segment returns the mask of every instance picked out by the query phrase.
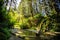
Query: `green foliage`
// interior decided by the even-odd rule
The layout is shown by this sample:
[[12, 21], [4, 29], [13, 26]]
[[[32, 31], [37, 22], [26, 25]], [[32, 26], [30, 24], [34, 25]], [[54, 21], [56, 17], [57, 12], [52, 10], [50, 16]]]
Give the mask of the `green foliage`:
[[9, 16], [7, 15], [8, 13], [6, 9], [6, 5], [4, 8], [4, 0], [0, 0], [0, 40], [6, 40], [10, 37], [9, 26], [10, 22], [9, 24]]
[[[39, 6], [37, 5], [36, 0], [35, 1], [32, 1], [32, 0], [27, 0], [26, 1], [24, 0], [21, 2], [20, 6], [18, 7], [18, 11], [17, 10], [16, 11], [11, 8], [10, 8], [9, 12], [6, 10], [6, 7], [3, 7], [3, 4], [4, 3], [3, 0], [0, 0], [0, 10], [1, 12], [0, 12], [0, 26], [1, 28], [0, 28], [0, 40], [7, 40], [7, 38], [9, 38], [10, 37], [10, 32], [9, 31], [10, 28], [14, 27], [16, 25], [22, 29], [33, 29], [33, 30], [38, 30], [38, 31], [46, 32], [49, 31], [49, 32], [53, 32], [57, 30], [57, 20], [56, 19], [57, 19], [57, 14], [54, 8], [52, 9], [49, 7], [49, 5], [52, 6], [52, 3], [50, 3], [50, 2], [48, 3], [49, 5], [47, 5], [47, 8], [46, 5], [45, 5], [46, 4], [45, 1], [43, 1], [44, 2], [43, 5], [39, 4]], [[29, 32], [26, 32], [26, 35], [29, 35]], [[32, 6], [32, 2], [34, 3], [34, 6]], [[45, 14], [44, 13], [42, 13], [42, 11], [45, 11]], [[34, 6], [36, 6], [36, 9], [34, 9]], [[38, 13], [38, 9], [40, 9]], [[5, 39], [3, 39], [3, 36]], [[45, 15], [44, 17], [43, 15]], [[35, 11], [37, 11], [35, 12]], [[1, 34], [3, 34], [1, 35]], [[45, 4], [44, 4], [45, 3]], [[49, 3], [50, 3], [50, 4]], [[38, 8], [37, 7], [38, 7]], [[1, 37], [2, 36], [2, 37]]]
[[10, 33], [8, 28], [4, 28], [3, 31], [4, 29], [4, 34], [6, 35], [7, 39], [10, 37]]
[[20, 25], [21, 29], [29, 29], [28, 25], [24, 23], [23, 23]]
[[10, 35], [9, 30], [8, 28], [0, 28], [0, 40], [5, 40], [9, 39]]

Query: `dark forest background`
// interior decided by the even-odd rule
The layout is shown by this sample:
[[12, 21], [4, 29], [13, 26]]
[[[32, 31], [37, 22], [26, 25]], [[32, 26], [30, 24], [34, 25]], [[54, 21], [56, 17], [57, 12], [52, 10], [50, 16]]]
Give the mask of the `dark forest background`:
[[[12, 33], [11, 33], [11, 29], [19, 29], [21, 31], [21, 30], [28, 30], [28, 31], [26, 31], [26, 33], [23, 34], [28, 35], [30, 36], [29, 33], [31, 34], [32, 31], [32, 35], [35, 35], [37, 39], [36, 40], [41, 40], [42, 39], [42, 40], [59, 40], [60, 37], [60, 0], [21, 0], [21, 2], [19, 4], [17, 8], [17, 0], [0, 0], [0, 40], [8, 40], [11, 36]], [[49, 38], [50, 35], [52, 35], [52, 38], [48, 39], [46, 38], [46, 39], [44, 39], [46, 35]], [[42, 34], [44, 37], [40, 37]], [[25, 37], [24, 38], [23, 37], [20, 37], [23, 38], [25, 40]], [[31, 32], [28, 32], [28, 31], [31, 31]], [[47, 34], [45, 34], [47, 32]], [[22, 33], [21, 35], [23, 35]], [[54, 36], [53, 34], [55, 34]], [[35, 30], [37, 30], [35, 31]], [[23, 32], [23, 31], [22, 31]], [[14, 34], [14, 33], [13, 33]], [[20, 36], [20, 35], [19, 36]]]

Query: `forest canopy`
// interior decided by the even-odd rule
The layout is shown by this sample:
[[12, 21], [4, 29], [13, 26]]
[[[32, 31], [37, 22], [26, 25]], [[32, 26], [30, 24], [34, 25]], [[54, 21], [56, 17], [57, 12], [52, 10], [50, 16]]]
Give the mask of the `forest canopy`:
[[[10, 37], [12, 33], [13, 32], [13, 34], [17, 35], [14, 33], [14, 31], [11, 30], [13, 29], [17, 30], [15, 29], [19, 30], [19, 33], [21, 31], [21, 34], [19, 34], [19, 36], [24, 35], [26, 35], [23, 37], [27, 36], [31, 36], [31, 35], [42, 38], [40, 36], [43, 35], [45, 38], [46, 34], [44, 33], [49, 32], [60, 32], [60, 24], [59, 26], [60, 22], [60, 1], [58, 0], [0, 0], [0, 40], [8, 40]], [[27, 31], [22, 31], [20, 30], [25, 30]], [[48, 39], [50, 40], [52, 38]], [[43, 39], [46, 40], [43, 38], [41, 39]], [[39, 40], [39, 38], [37, 39]], [[4, 37], [6, 38], [3, 38]]]

